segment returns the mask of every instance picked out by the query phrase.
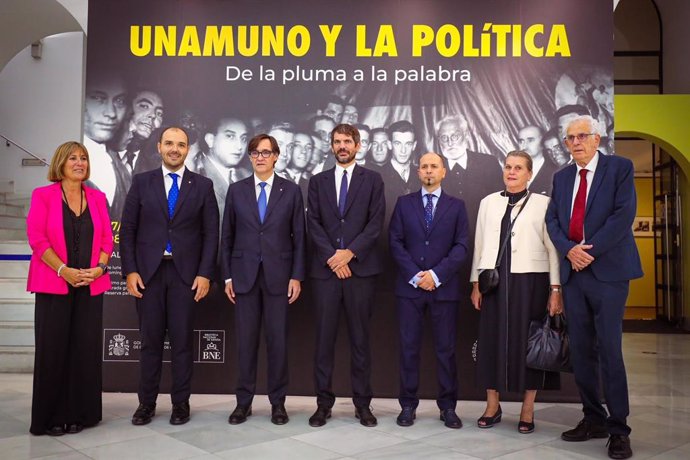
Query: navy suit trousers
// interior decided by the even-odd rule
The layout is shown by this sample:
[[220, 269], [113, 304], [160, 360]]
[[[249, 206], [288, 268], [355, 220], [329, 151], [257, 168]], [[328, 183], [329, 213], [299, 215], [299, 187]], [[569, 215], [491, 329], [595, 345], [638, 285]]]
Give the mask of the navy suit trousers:
[[195, 293], [181, 278], [172, 260], [163, 260], [143, 291], [143, 297], [136, 300], [142, 344], [140, 359], [140, 381], [138, 394], [140, 404], [155, 404], [159, 392], [165, 335], [167, 330], [171, 348], [172, 380], [171, 399], [174, 405], [188, 401], [191, 393], [191, 384], [193, 361], [193, 322], [195, 307], [194, 297]]
[[350, 366], [353, 398], [354, 406], [359, 407], [368, 407], [372, 398], [371, 379], [371, 359], [369, 339], [369, 326], [373, 308], [373, 300], [377, 277], [353, 277], [342, 280], [334, 276], [326, 280], [315, 279], [313, 284], [316, 301], [317, 333], [315, 368], [315, 378], [318, 406], [333, 407], [335, 400], [335, 395], [332, 389], [332, 379], [336, 342], [340, 312], [344, 310], [350, 340], [351, 360]]
[[266, 342], [268, 375], [267, 382], [267, 391], [270, 404], [284, 404], [288, 387], [287, 340], [288, 325], [287, 316], [288, 309], [287, 284], [285, 288], [285, 292], [279, 295], [271, 295], [266, 286], [266, 273], [261, 263], [255, 284], [248, 293], [236, 294], [235, 317], [235, 329], [237, 338], [238, 358], [238, 380], [236, 392], [237, 404], [241, 406], [249, 406], [252, 402], [256, 387], [257, 361], [261, 327], [263, 323]]
[[397, 304], [400, 338], [400, 391], [399, 402], [402, 407], [417, 407], [419, 400], [417, 394], [419, 384], [420, 366], [420, 354], [425, 311], [428, 310], [432, 325], [433, 340], [437, 362], [437, 375], [439, 391], [436, 403], [441, 410], [457, 407], [457, 377], [455, 349], [456, 345], [456, 322], [459, 303], [455, 301], [434, 301], [432, 292], [422, 291], [421, 296], [417, 298], [409, 298], [397, 297]]
[[[625, 306], [629, 288], [629, 281], [603, 282], [596, 279], [589, 267], [580, 272], [572, 272], [568, 281], [563, 287], [564, 305], [567, 316], [570, 339], [570, 349], [575, 378], [581, 397], [585, 419], [598, 424], [606, 424], [610, 434], [628, 435], [631, 431], [626, 422], [629, 411], [628, 391], [626, 374], [622, 352], [622, 324]], [[608, 414], [601, 403], [599, 392], [601, 372]]]

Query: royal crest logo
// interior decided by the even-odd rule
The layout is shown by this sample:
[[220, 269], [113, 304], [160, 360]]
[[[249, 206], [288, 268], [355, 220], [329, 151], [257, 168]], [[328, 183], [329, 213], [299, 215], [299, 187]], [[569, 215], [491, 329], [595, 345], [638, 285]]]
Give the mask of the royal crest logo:
[[108, 356], [125, 357], [129, 356], [129, 352], [130, 348], [129, 341], [125, 335], [118, 333], [112, 337], [109, 342], [108, 351]]

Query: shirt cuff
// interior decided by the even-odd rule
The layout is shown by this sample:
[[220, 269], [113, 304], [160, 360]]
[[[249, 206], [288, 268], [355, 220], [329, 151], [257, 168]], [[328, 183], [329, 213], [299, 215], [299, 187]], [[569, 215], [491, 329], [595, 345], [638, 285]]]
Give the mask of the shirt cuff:
[[434, 281], [436, 287], [438, 288], [441, 284], [437, 276], [433, 270], [429, 270]]
[[416, 275], [409, 280], [409, 284], [413, 286], [414, 288], [418, 288], [418, 284], [421, 278]]

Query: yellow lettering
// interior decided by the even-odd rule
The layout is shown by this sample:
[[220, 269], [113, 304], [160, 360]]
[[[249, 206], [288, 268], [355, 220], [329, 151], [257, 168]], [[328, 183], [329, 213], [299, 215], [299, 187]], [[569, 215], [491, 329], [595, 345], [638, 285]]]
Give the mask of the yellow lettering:
[[517, 24], [513, 26], [512, 43], [512, 57], [522, 57], [522, 45], [521, 41], [522, 37], [522, 25]]
[[394, 33], [392, 25], [381, 25], [378, 34], [374, 50], [374, 57], [380, 57], [384, 54], [393, 57], [397, 57], [397, 50]]
[[207, 26], [204, 39], [203, 56], [234, 56], [234, 38], [232, 32], [232, 26], [222, 26], [220, 29], [216, 26]]
[[190, 54], [193, 56], [200, 56], [201, 54], [200, 44], [197, 32], [196, 26], [185, 26], [183, 34], [178, 51], [178, 56], [185, 56]]
[[288, 31], [287, 42], [288, 49], [293, 56], [300, 57], [304, 56], [310, 50], [310, 34], [308, 29], [302, 25], [295, 25]]
[[357, 25], [356, 30], [356, 57], [371, 57], [372, 53], [372, 50], [366, 46], [366, 25]]
[[163, 56], [164, 51], [167, 56], [176, 56], [176, 26], [168, 26], [167, 31], [165, 26], [156, 25], [154, 32], [155, 37], [154, 44], [154, 56]]
[[335, 45], [340, 32], [342, 28], [342, 25], [334, 25], [332, 29], [325, 25], [321, 25], [319, 26], [326, 45], [325, 57], [335, 57]]
[[456, 27], [450, 24], [445, 24], [438, 29], [436, 36], [436, 46], [440, 55], [444, 57], [451, 57], [458, 53], [460, 47], [461, 41], [460, 33]]
[[[151, 49], [151, 26], [133, 26], [130, 27], [130, 51], [134, 56], [141, 57], [148, 55]], [[141, 30], [141, 36], [139, 35]]]
[[554, 57], [557, 53], [564, 57], [570, 57], [571, 55], [566, 29], [564, 24], [557, 24], [553, 25], [547, 46], [546, 57]]
[[259, 42], [259, 27], [255, 25], [251, 26], [240, 25], [238, 28], [238, 51], [241, 56], [253, 56], [258, 52]]
[[284, 26], [280, 25], [275, 26], [275, 32], [272, 26], [264, 25], [262, 28], [262, 56], [270, 56], [272, 51], [275, 56], [284, 56]]
[[479, 49], [473, 46], [473, 25], [465, 25], [463, 31], [464, 46], [464, 50], [463, 55], [466, 57], [479, 57]]
[[412, 57], [422, 57], [422, 48], [429, 46], [433, 42], [434, 38], [434, 31], [430, 26], [421, 24], [414, 24], [412, 30]]
[[544, 27], [543, 24], [534, 24], [528, 28], [525, 34], [524, 40], [525, 44], [525, 48], [528, 54], [534, 57], [543, 57], [544, 53], [543, 47], [537, 46], [535, 42], [537, 35], [543, 35], [544, 31]]

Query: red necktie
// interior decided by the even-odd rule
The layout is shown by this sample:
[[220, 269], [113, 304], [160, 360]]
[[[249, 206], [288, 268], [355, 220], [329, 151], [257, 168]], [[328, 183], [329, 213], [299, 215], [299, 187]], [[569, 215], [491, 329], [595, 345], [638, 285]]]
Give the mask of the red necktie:
[[584, 221], [586, 204], [587, 186], [587, 182], [586, 175], [589, 170], [583, 169], [579, 170], [580, 177], [580, 181], [577, 193], [573, 205], [569, 229], [569, 239], [577, 243], [583, 242], [584, 237]]

